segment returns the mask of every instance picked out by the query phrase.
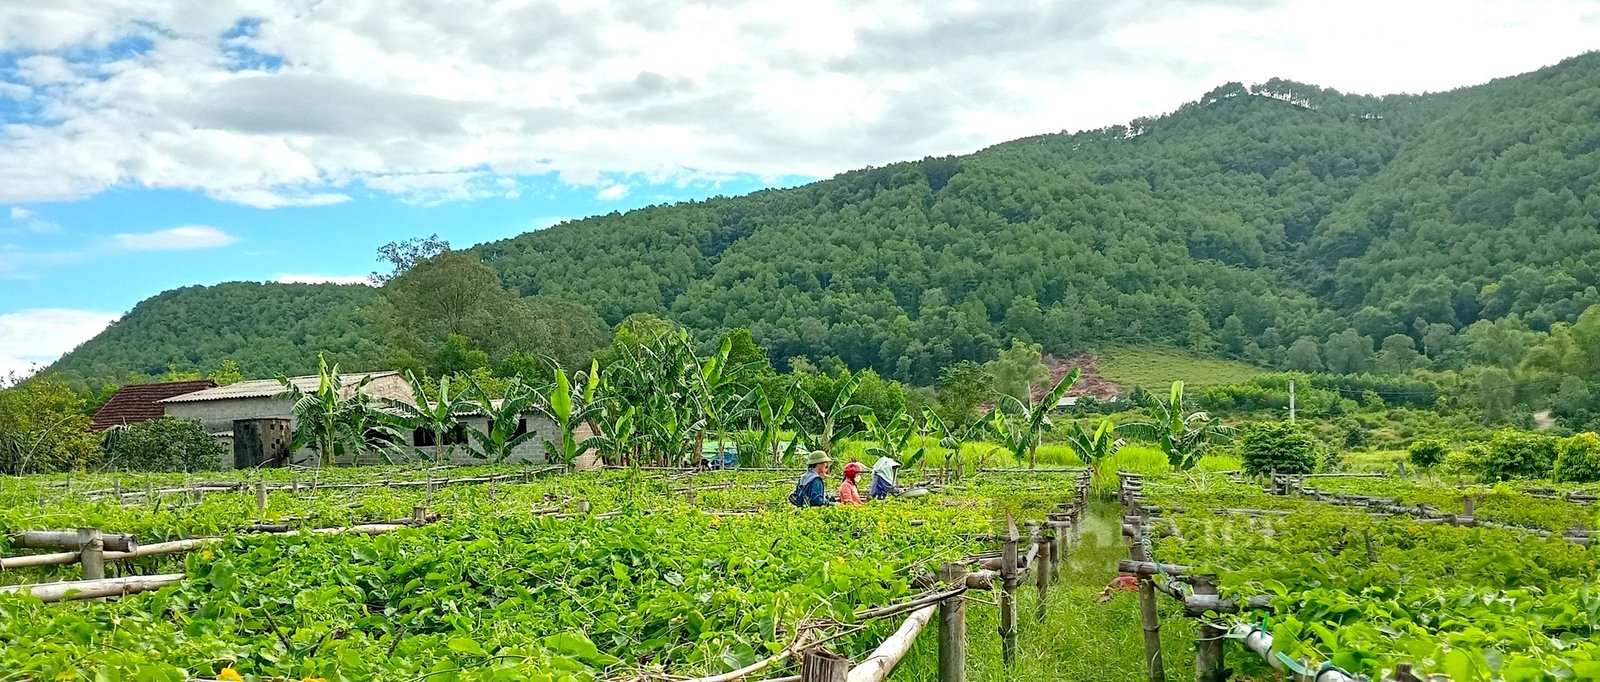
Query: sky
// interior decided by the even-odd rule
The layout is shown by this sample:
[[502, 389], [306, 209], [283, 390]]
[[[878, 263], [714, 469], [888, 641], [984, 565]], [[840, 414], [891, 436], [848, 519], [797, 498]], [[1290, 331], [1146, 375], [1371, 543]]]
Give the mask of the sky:
[[1276, 76], [1362, 94], [1439, 91], [1533, 70], [1600, 47], [1600, 1], [1394, 0], [848, 1], [839, 2], [440, 0], [18, 0], [0, 3], [0, 375], [47, 363], [96, 333], [145, 298], [171, 288], [236, 280], [356, 283], [377, 266], [373, 253], [386, 242], [436, 233], [459, 248], [594, 214], [800, 184], [854, 168], [979, 149], [1020, 136], [1103, 127], [1169, 111], [1227, 81], [1258, 83]]

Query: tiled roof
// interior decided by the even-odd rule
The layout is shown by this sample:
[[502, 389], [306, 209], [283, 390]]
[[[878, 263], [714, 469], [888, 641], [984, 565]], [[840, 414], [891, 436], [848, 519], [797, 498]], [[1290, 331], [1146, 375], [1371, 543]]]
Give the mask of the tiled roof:
[[126, 385], [117, 390], [106, 403], [99, 408], [92, 418], [93, 430], [101, 431], [116, 425], [137, 423], [157, 419], [165, 415], [165, 409], [162, 400], [215, 387], [216, 383], [208, 379], [202, 380]]
[[[178, 403], [230, 399], [270, 397], [283, 393], [286, 389], [277, 379], [265, 379], [240, 382], [167, 398], [160, 402], [167, 403]], [[377, 378], [399, 374], [393, 371], [341, 374], [340, 379], [347, 390], [352, 388], [363, 379], [367, 377]], [[317, 390], [320, 380], [317, 375], [288, 378], [290, 382], [303, 391], [310, 392]]]

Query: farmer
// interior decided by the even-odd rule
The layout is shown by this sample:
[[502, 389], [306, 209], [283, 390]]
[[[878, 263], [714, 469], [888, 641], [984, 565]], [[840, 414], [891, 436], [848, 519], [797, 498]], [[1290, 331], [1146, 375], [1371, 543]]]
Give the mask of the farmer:
[[837, 503], [825, 495], [825, 477], [828, 473], [831, 457], [823, 450], [815, 450], [809, 453], [807, 461], [808, 470], [802, 476], [790, 496], [790, 502], [799, 507], [812, 507], [831, 506]]
[[839, 503], [843, 505], [862, 505], [863, 501], [856, 483], [857, 477], [867, 469], [859, 461], [850, 461], [843, 470], [843, 479], [839, 491]]
[[895, 475], [896, 470], [901, 464], [890, 457], [885, 456], [878, 459], [873, 468], [873, 479], [870, 491], [872, 499], [883, 499], [891, 495], [898, 495], [902, 491], [896, 486]]

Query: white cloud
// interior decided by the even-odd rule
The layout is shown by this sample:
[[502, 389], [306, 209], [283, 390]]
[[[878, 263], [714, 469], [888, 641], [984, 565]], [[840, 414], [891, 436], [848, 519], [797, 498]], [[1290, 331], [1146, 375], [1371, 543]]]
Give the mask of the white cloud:
[[187, 250], [222, 247], [235, 242], [236, 238], [214, 227], [199, 225], [191, 225], [172, 228], [145, 233], [123, 233], [111, 235], [109, 244], [114, 250], [129, 251], [154, 251]]
[[26, 208], [13, 206], [9, 210], [10, 218], [14, 221], [24, 221], [36, 215], [33, 212]]
[[[1354, 92], [1436, 91], [1538, 68], [1597, 46], [1600, 6], [1587, 0], [1417, 2], [1292, 0], [1133, 0], [1111, 3], [1071, 0], [911, 3], [901, 0], [820, 0], [804, 5], [723, 0], [504, 3], [492, 0], [396, 5], [378, 0], [311, 3], [304, 0], [60, 0], [0, 3], [0, 51], [20, 55], [0, 93], [39, 115], [9, 122], [0, 138], [0, 202], [63, 201], [118, 187], [181, 189], [260, 208], [346, 201], [355, 187], [425, 203], [520, 195], [520, 188], [497, 186], [505, 176], [554, 172], [565, 182], [617, 194], [599, 179], [620, 174], [679, 181], [750, 173], [759, 176], [816, 176], [931, 154], [964, 152], [1031, 134], [1105, 126], [1167, 111], [1226, 81], [1258, 82], [1277, 75]], [[129, 37], [151, 45], [140, 54], [102, 48]]]
[[628, 196], [629, 192], [628, 186], [618, 183], [613, 183], [605, 186], [596, 193], [596, 199], [604, 201], [612, 201], [619, 200]]
[[35, 367], [42, 367], [97, 334], [121, 315], [111, 313], [72, 309], [27, 309], [0, 315], [0, 378], [12, 372], [22, 375], [30, 374]]
[[357, 284], [364, 285], [369, 284], [368, 276], [361, 275], [342, 275], [308, 274], [285, 273], [277, 276], [274, 281], [279, 283], [302, 284], [322, 284], [327, 283], [347, 285], [353, 285]]

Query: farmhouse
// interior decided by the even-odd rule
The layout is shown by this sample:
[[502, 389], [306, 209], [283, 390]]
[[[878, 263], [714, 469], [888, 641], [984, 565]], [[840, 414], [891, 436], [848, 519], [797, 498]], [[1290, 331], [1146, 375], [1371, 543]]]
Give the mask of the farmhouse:
[[92, 416], [92, 429], [98, 433], [114, 426], [123, 426], [158, 419], [165, 415], [165, 406], [161, 401], [170, 398], [216, 387], [216, 383], [208, 379], [146, 384], [132, 384], [121, 387]]
[[[277, 379], [244, 381], [226, 386], [214, 386], [159, 400], [167, 415], [177, 418], [198, 420], [213, 436], [233, 442], [234, 448], [226, 463], [231, 466], [256, 466], [275, 458], [261, 454], [264, 441], [276, 440], [286, 442], [296, 426], [291, 402], [282, 396], [286, 390]], [[433, 458], [438, 443], [446, 453], [449, 463], [464, 464], [483, 462], [481, 451], [468, 435], [469, 429], [486, 431], [490, 425], [488, 416], [469, 410], [459, 413], [460, 426], [440, 436], [427, 429], [417, 429], [405, 434], [405, 444], [419, 458]], [[359, 390], [375, 399], [412, 403], [412, 392], [407, 380], [397, 372], [384, 372], [344, 374], [340, 377], [346, 396], [351, 395], [364, 379], [371, 379]], [[515, 447], [508, 462], [546, 462], [545, 438], [559, 439], [559, 430], [551, 420], [537, 412], [525, 412], [519, 420], [517, 434], [532, 431], [535, 435]], [[289, 378], [290, 382], [305, 392], [316, 391], [320, 378], [313, 375]], [[288, 455], [293, 464], [311, 464], [317, 459], [313, 450], [301, 449]]]

